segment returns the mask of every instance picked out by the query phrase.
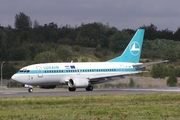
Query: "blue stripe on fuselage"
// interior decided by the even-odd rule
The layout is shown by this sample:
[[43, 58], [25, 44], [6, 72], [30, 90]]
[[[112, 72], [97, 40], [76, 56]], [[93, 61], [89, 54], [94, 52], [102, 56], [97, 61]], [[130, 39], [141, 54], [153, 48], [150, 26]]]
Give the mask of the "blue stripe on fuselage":
[[66, 73], [78, 73], [76, 72], [85, 73], [99, 72], [103, 73], [112, 72], [130, 72], [139, 71], [143, 69], [141, 68], [109, 68], [105, 69], [66, 69], [52, 70], [54, 69], [50, 70], [31, 70], [28, 72], [18, 72], [15, 74], [36, 74], [41, 73], [45, 74], [54, 73], [63, 73], [61, 74]]

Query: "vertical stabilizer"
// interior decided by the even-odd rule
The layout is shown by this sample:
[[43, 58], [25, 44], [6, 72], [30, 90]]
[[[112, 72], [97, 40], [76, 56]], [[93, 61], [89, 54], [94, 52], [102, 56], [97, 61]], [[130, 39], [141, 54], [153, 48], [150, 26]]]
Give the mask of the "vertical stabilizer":
[[142, 45], [144, 36], [144, 29], [138, 29], [134, 36], [133, 37], [124, 51], [121, 56], [115, 58], [108, 61], [106, 62], [128, 62], [139, 63], [141, 53], [142, 49]]

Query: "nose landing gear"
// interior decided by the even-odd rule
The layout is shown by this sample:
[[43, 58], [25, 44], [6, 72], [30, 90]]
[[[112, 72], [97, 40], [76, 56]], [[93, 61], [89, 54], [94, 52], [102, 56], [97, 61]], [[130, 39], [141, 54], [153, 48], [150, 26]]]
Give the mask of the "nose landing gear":
[[33, 88], [29, 88], [28, 91], [28, 92], [32, 93], [33, 92]]
[[28, 92], [32, 93], [33, 91], [33, 86], [25, 84], [24, 87], [28, 88]]

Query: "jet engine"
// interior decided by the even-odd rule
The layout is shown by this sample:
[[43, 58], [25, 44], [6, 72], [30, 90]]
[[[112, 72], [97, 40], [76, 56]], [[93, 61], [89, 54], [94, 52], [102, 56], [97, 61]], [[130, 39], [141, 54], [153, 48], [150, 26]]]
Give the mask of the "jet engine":
[[70, 80], [69, 78], [68, 85], [70, 88], [86, 88], [89, 84], [89, 80], [85, 78], [71, 78]]

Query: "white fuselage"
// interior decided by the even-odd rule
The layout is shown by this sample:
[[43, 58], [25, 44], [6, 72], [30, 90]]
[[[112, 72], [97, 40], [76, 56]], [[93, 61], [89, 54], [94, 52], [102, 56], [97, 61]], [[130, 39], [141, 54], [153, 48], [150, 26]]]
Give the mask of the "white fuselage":
[[36, 64], [27, 66], [23, 68], [15, 74], [12, 77], [12, 79], [18, 82], [23, 84], [34, 85], [53, 85], [66, 84], [70, 78], [84, 79], [94, 79], [96, 82], [96, 79], [103, 78], [108, 78], [117, 76], [121, 76], [135, 73], [136, 72], [141, 70], [141, 69], [133, 67], [133, 63], [115, 62], [83, 62], [77, 63], [79, 62], [75, 63], [52, 63]]

